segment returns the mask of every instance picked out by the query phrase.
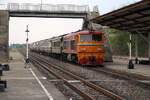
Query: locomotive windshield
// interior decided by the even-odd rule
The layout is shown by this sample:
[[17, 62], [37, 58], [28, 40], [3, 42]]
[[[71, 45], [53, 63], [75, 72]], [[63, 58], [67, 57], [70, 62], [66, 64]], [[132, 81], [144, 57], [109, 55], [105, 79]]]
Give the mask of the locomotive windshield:
[[102, 41], [102, 34], [83, 34], [81, 35], [80, 36], [80, 41], [84, 42], [85, 41]]

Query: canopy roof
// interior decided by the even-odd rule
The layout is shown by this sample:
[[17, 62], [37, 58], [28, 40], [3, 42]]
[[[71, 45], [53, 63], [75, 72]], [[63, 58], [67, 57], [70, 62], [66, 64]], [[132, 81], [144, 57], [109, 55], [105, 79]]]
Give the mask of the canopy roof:
[[137, 33], [148, 34], [150, 31], [150, 0], [143, 0], [141, 1], [127, 6], [111, 12], [95, 18], [91, 20], [95, 23], [101, 24], [101, 25], [105, 26], [109, 26], [109, 27], [121, 30], [130, 31], [128, 32]]

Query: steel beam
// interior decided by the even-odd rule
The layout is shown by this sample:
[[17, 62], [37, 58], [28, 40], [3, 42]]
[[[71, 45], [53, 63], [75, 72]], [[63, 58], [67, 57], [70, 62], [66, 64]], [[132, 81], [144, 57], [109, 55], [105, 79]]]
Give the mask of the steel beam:
[[88, 13], [48, 13], [34, 12], [9, 12], [11, 18], [12, 17], [36, 17], [51, 18], [86, 18], [87, 14]]

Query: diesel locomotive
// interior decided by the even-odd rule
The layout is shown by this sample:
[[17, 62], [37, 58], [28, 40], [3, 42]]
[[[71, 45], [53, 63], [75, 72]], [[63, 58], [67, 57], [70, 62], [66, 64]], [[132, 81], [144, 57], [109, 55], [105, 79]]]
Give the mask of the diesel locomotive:
[[59, 36], [43, 40], [35, 42], [30, 45], [30, 50], [35, 52], [44, 53], [48, 55], [62, 58], [63, 60], [67, 60], [73, 62], [83, 65], [103, 65], [104, 59], [104, 33], [98, 31], [86, 30], [79, 30], [81, 31], [74, 32]]

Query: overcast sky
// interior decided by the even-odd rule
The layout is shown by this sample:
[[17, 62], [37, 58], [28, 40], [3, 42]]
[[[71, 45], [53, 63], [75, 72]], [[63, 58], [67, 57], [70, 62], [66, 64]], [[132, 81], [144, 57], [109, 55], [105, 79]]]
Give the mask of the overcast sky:
[[[83, 21], [81, 20], [83, 19], [70, 19], [46, 18], [22, 18], [16, 17], [18, 18], [12, 17], [11, 16], [9, 23], [9, 43], [25, 43], [26, 33], [25, 34], [26, 25], [29, 24], [29, 41], [32, 42], [39, 40], [40, 40], [63, 34], [70, 32], [76, 31], [80, 29], [81, 29]], [[45, 4], [68, 4], [85, 5], [89, 5], [91, 10], [93, 6], [98, 5], [99, 9], [101, 15], [107, 13], [111, 11], [119, 8], [123, 6], [128, 5], [135, 2], [142, 1], [140, 0], [42, 0], [42, 3]], [[15, 3], [41, 3], [41, 0], [0, 0], [0, 4]]]

